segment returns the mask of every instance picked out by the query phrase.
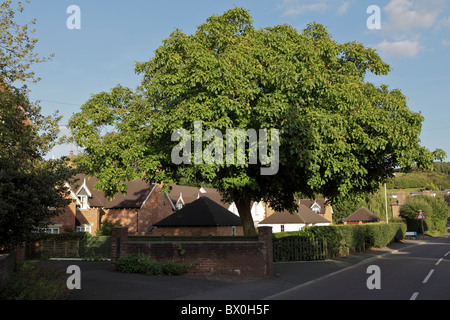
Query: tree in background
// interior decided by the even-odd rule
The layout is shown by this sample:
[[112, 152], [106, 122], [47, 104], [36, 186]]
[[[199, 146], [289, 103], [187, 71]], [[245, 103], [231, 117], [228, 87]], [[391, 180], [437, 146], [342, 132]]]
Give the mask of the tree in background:
[[[345, 218], [361, 207], [364, 206], [372, 212], [376, 214], [381, 220], [386, 221], [386, 204], [385, 191], [384, 186], [380, 186], [378, 190], [372, 193], [362, 194], [344, 200], [334, 204], [333, 207], [333, 222], [336, 223]], [[387, 197], [388, 213], [388, 218], [390, 222], [392, 218], [392, 211], [390, 205], [394, 199], [388, 195]]]
[[[366, 74], [386, 75], [390, 70], [389, 65], [383, 62], [374, 49], [355, 42], [336, 43], [323, 25], [310, 23], [302, 33], [287, 24], [259, 29], [253, 27], [252, 18], [245, 9], [236, 7], [220, 15], [210, 17], [190, 36], [176, 29], [156, 51], [154, 57], [148, 61], [136, 64], [135, 71], [143, 77], [136, 91], [120, 86], [93, 96], [69, 122], [75, 142], [86, 150], [81, 162], [99, 179], [97, 186], [111, 196], [119, 192], [126, 192], [125, 181], [143, 177], [151, 181], [170, 183], [179, 181], [183, 176], [199, 183], [209, 183], [220, 192], [224, 200], [236, 203], [246, 236], [255, 233], [250, 207], [251, 202], [263, 200], [276, 210], [295, 210], [297, 206], [293, 195], [298, 192], [312, 198], [319, 193], [335, 202], [358, 194], [376, 191], [398, 166], [408, 171], [414, 165], [428, 169], [433, 159], [442, 159], [442, 150], [432, 152], [419, 145], [423, 116], [408, 109], [405, 96], [397, 89], [390, 90], [387, 85], [376, 86], [364, 80]], [[187, 144], [195, 145], [194, 128], [196, 120], [202, 122], [202, 131], [219, 130], [225, 138], [225, 129], [279, 129], [279, 169], [275, 175], [261, 175], [262, 161], [250, 165], [248, 155], [244, 164], [232, 165], [225, 163], [195, 164], [194, 153], [188, 156], [190, 164], [173, 164], [171, 151], [178, 143], [171, 140], [173, 133], [185, 128], [192, 136]], [[268, 155], [276, 150], [268, 148]]]
[[420, 233], [422, 232], [421, 221], [416, 219], [420, 211], [422, 211], [426, 218], [424, 221], [424, 231], [432, 235], [442, 234], [447, 232], [447, 220], [450, 216], [450, 208], [444, 199], [438, 196], [434, 197], [430, 196], [415, 196], [413, 197], [408, 197], [406, 202], [400, 207], [400, 217], [406, 222], [408, 231], [414, 231]]
[[35, 82], [39, 80], [30, 69], [31, 64], [47, 60], [34, 53], [34, 48], [37, 40], [29, 36], [35, 31], [28, 29], [29, 25], [19, 25], [14, 22], [15, 13], [23, 11], [23, 6], [19, 3], [16, 9], [12, 8], [11, 1], [4, 1], [0, 6], [0, 161], [0, 249], [13, 247], [35, 237], [33, 231], [47, 227], [52, 217], [60, 211], [50, 209], [64, 206], [68, 204], [65, 182], [72, 176], [71, 170], [66, 167], [64, 161], [44, 161], [44, 156], [56, 143], [59, 118], [56, 114], [52, 116], [43, 116], [38, 105], [30, 102], [26, 84], [19, 88], [14, 86], [18, 83]]

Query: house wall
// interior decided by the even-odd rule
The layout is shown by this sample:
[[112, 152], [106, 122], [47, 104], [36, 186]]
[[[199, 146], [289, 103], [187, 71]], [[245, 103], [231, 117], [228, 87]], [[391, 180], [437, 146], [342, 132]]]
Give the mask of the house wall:
[[[169, 236], [206, 236], [210, 235], [217, 236], [232, 236], [232, 226], [204, 226], [182, 227], [162, 227], [157, 227], [148, 235], [157, 236], [162, 236], [160, 235]], [[243, 236], [244, 234], [242, 226], [236, 226], [236, 236]]]
[[[255, 278], [273, 276], [273, 243], [271, 227], [258, 228], [258, 241], [182, 241], [170, 242], [166, 241], [162, 242], [128, 242], [128, 229], [125, 227], [118, 228], [113, 228], [111, 239], [111, 268], [113, 271], [117, 259], [122, 256], [141, 254], [148, 255], [155, 261], [182, 260], [188, 263], [192, 263], [192, 267], [188, 271], [189, 274], [201, 275], [209, 277], [222, 277]], [[183, 255], [180, 255], [180, 246], [183, 250]]]
[[332, 206], [329, 204], [327, 204], [325, 210], [325, 214], [321, 215], [331, 223], [333, 222], [332, 217]]
[[101, 221], [109, 220], [114, 222], [120, 220], [122, 226], [128, 226], [129, 232], [136, 233], [139, 227], [139, 217], [141, 213], [139, 209], [131, 208], [123, 208], [121, 209], [104, 209], [104, 214], [102, 214]]
[[138, 233], [146, 233], [148, 228], [149, 227], [167, 217], [173, 213], [173, 209], [169, 200], [165, 193], [160, 193], [162, 186], [157, 184], [147, 200], [139, 212], [139, 226]]
[[73, 200], [68, 206], [59, 209], [63, 211], [59, 214], [60, 215], [55, 216], [51, 219], [52, 223], [56, 225], [61, 225], [60, 229], [60, 233], [64, 232], [65, 229], [75, 230], [75, 224], [76, 208], [76, 204]]
[[77, 210], [76, 213], [76, 217], [80, 223], [81, 224], [89, 224], [91, 227], [91, 233], [92, 235], [96, 235], [96, 233], [99, 227], [99, 222], [100, 216], [102, 213], [102, 209], [100, 208], [95, 208], [91, 207], [90, 209], [84, 210]]
[[[288, 224], [283, 224], [284, 226], [284, 232], [298, 231], [305, 227], [305, 224], [300, 224], [286, 223]], [[282, 224], [259, 224], [258, 227], [260, 227], [267, 226], [272, 227], [272, 231], [273, 233], [277, 233], [282, 232], [281, 228]]]

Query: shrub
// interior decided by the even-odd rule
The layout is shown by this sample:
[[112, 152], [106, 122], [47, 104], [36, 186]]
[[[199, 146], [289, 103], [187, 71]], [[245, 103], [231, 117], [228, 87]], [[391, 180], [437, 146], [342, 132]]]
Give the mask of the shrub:
[[115, 271], [126, 273], [139, 273], [147, 275], [181, 275], [186, 271], [187, 265], [184, 263], [177, 262], [175, 261], [157, 262], [151, 259], [147, 256], [142, 254], [138, 254], [133, 256], [121, 257], [116, 261], [115, 267]]
[[407, 199], [406, 203], [400, 208], [400, 217], [402, 217], [407, 225], [409, 231], [415, 231], [421, 234], [422, 230], [422, 222], [416, 218], [420, 210], [422, 211], [426, 218], [423, 222], [424, 224], [424, 231], [431, 235], [440, 234], [447, 232], [447, 220], [450, 214], [450, 209], [444, 199], [438, 196], [434, 197], [428, 196], [415, 196]]
[[16, 271], [12, 275], [7, 284], [0, 294], [0, 299], [15, 300], [64, 300], [69, 298], [70, 291], [67, 287], [66, 282], [67, 275], [63, 272], [50, 267], [39, 267], [26, 262], [17, 267]]
[[121, 220], [113, 221], [106, 219], [102, 222], [96, 234], [98, 236], [110, 236], [112, 231], [112, 228], [115, 227], [121, 226]]
[[300, 237], [321, 238], [327, 238], [328, 257], [336, 256], [348, 254], [350, 252], [361, 252], [367, 250], [372, 247], [383, 247], [388, 245], [393, 242], [403, 239], [406, 231], [406, 225], [403, 223], [371, 223], [369, 224], [347, 225], [336, 225], [309, 227], [296, 232], [287, 232], [274, 234], [275, 238], [295, 235]]

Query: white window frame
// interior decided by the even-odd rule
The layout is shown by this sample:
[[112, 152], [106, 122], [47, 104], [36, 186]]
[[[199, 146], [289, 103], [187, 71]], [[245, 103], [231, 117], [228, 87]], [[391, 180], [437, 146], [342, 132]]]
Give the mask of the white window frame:
[[81, 204], [80, 207], [81, 210], [85, 210], [89, 209], [88, 200], [88, 196], [84, 195], [80, 195], [82, 196], [78, 196]]
[[84, 225], [80, 226], [77, 226], [76, 228], [76, 232], [86, 232], [91, 233], [91, 226], [89, 225]]
[[60, 233], [59, 230], [61, 228], [57, 227], [49, 227], [47, 228], [41, 229], [44, 233], [51, 234], [58, 234]]

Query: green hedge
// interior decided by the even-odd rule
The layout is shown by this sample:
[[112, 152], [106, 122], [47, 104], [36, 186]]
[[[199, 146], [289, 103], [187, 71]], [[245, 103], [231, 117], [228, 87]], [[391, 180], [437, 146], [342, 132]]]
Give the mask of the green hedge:
[[328, 257], [344, 255], [354, 252], [362, 252], [374, 247], [384, 247], [393, 242], [399, 241], [404, 238], [406, 230], [406, 224], [402, 223], [371, 223], [369, 224], [347, 225], [317, 226], [315, 227], [309, 227], [297, 232], [291, 232], [275, 233], [274, 238], [280, 238], [290, 236], [294, 236], [316, 238], [323, 238], [327, 239]]

